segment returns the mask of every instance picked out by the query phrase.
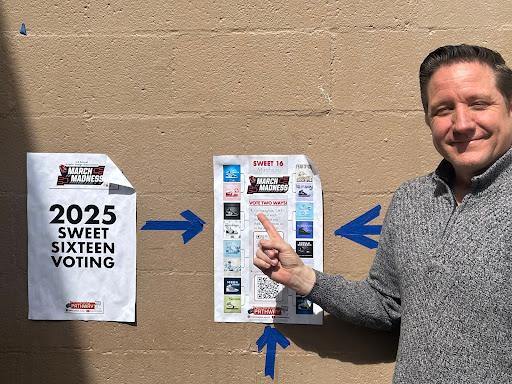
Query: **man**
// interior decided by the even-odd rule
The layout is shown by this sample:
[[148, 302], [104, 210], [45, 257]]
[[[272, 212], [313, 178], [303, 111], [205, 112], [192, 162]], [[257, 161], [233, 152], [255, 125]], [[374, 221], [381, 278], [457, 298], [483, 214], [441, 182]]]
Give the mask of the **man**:
[[328, 275], [306, 267], [263, 214], [258, 216], [270, 236], [270, 240], [262, 240], [253, 263], [272, 278], [304, 295], [332, 314], [357, 324], [384, 329], [400, 328], [400, 338], [394, 377], [394, 383], [512, 383], [512, 167], [512, 116], [510, 105], [512, 94], [512, 72], [505, 64], [500, 54], [482, 47], [461, 45], [441, 47], [429, 54], [420, 67], [420, 85], [426, 123], [431, 129], [434, 146], [444, 159], [433, 173], [404, 183], [395, 193], [385, 217], [376, 257], [367, 278], [362, 281], [348, 281], [339, 276]]

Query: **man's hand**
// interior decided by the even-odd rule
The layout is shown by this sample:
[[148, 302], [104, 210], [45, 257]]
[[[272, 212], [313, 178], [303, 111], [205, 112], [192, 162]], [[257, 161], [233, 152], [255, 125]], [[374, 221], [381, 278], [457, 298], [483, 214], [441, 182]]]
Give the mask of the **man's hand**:
[[261, 240], [253, 262], [259, 269], [273, 280], [290, 288], [302, 295], [308, 294], [312, 288], [316, 280], [315, 274], [313, 270], [305, 265], [300, 258], [294, 251], [292, 247], [282, 239], [277, 230], [264, 214], [260, 213], [257, 217], [264, 227], [270, 238], [269, 240]]

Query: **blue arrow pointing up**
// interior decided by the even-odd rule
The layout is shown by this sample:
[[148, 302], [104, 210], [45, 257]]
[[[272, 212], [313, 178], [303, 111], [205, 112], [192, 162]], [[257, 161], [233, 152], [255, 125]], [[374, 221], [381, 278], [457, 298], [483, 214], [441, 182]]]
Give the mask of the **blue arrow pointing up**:
[[290, 343], [278, 330], [270, 326], [266, 326], [262, 335], [256, 342], [258, 349], [258, 353], [262, 350], [265, 345], [267, 346], [266, 355], [265, 376], [269, 376], [274, 380], [274, 371], [276, 351], [276, 345], [277, 343], [284, 349], [288, 347]]
[[183, 217], [188, 221], [146, 221], [146, 224], [140, 230], [186, 230], [182, 235], [185, 244], [191, 240], [195, 236], [202, 231], [205, 222], [189, 210], [187, 210], [179, 214]]
[[379, 216], [381, 207], [380, 204], [372, 209], [341, 227], [333, 233], [335, 234], [353, 241], [368, 248], [373, 249], [378, 246], [378, 242], [364, 235], [380, 235], [382, 227], [381, 225], [365, 225], [369, 222]]

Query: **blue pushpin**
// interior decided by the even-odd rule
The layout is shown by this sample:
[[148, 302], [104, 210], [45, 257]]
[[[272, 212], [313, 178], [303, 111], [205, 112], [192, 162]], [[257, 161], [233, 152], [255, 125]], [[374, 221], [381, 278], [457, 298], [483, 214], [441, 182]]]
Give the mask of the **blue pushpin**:
[[23, 22], [20, 30], [20, 34], [27, 35], [26, 28], [24, 23]]

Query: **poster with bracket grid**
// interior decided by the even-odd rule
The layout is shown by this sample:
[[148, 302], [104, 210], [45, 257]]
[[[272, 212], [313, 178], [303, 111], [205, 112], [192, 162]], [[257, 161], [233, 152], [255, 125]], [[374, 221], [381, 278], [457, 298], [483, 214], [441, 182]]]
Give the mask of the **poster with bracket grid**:
[[229, 155], [225, 156], [215, 156], [213, 160], [215, 224], [214, 233], [214, 318], [216, 322], [254, 322], [261, 323], [322, 324], [323, 312], [320, 307], [288, 288], [271, 280], [252, 264], [260, 240], [269, 237], [257, 217], [257, 213], [264, 213], [274, 225], [285, 241], [291, 244], [304, 263], [314, 269], [323, 271], [323, 208], [321, 182], [316, 169], [310, 159], [303, 155]]

